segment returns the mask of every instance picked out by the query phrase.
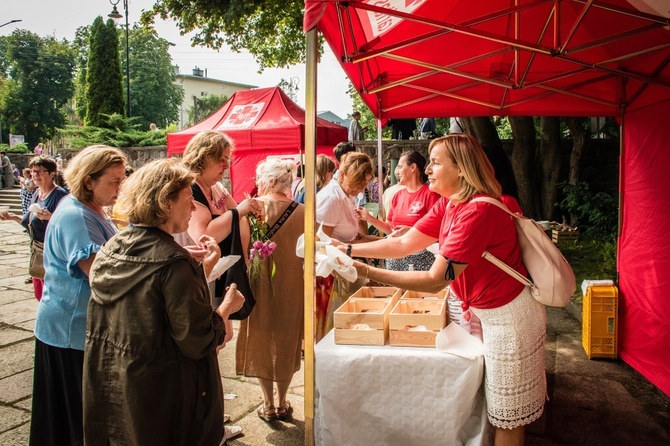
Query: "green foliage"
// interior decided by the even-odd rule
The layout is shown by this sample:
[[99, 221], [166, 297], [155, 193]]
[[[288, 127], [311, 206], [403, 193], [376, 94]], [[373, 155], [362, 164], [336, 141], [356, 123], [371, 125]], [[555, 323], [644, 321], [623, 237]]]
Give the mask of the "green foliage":
[[78, 121], [83, 122], [86, 116], [87, 100], [87, 90], [86, 88], [87, 70], [91, 26], [85, 26], [79, 27], [76, 31], [75, 37], [72, 43], [72, 47], [75, 53], [77, 70], [75, 80], [75, 92], [74, 97], [75, 109]]
[[53, 37], [42, 38], [26, 30], [18, 30], [1, 40], [6, 50], [1, 59], [2, 76], [8, 76], [0, 82], [0, 114], [2, 114], [3, 130], [24, 135], [29, 147], [36, 144], [41, 140], [48, 139], [54, 134], [55, 129], [64, 125], [65, 119], [62, 109], [73, 93], [72, 75], [74, 68], [74, 53], [66, 41], [58, 41]]
[[[353, 99], [353, 109], [351, 113], [354, 111], [359, 111], [361, 114], [360, 124], [363, 128], [367, 127], [368, 129], [365, 133], [365, 139], [377, 140], [377, 125], [376, 118], [370, 109], [363, 101], [359, 94], [354, 88], [353, 84], [349, 83], [349, 87], [347, 91], [348, 95]], [[392, 132], [391, 128], [387, 126], [382, 129], [382, 139], [390, 139]], [[346, 117], [351, 120], [351, 114]]]
[[195, 104], [187, 109], [188, 120], [187, 121], [187, 126], [193, 125], [205, 119], [221, 107], [228, 99], [228, 97], [224, 95], [219, 95], [211, 94], [201, 98], [196, 98], [197, 110]]
[[601, 279], [617, 280], [616, 257], [617, 251], [616, 244], [613, 240], [606, 242], [590, 239], [586, 239], [573, 242], [562, 242], [558, 245], [561, 251], [571, 265], [577, 281], [578, 288], [575, 294], [577, 296], [581, 296], [581, 291], [579, 287], [584, 279], [596, 280]]
[[20, 143], [15, 145], [15, 146], [10, 148], [8, 144], [0, 144], [0, 150], [4, 151], [8, 153], [29, 153], [31, 152], [27, 144], [25, 143]]
[[500, 139], [505, 139], [509, 140], [513, 139], [512, 129], [507, 116], [493, 116], [492, 119], [494, 126], [495, 126]]
[[[142, 129], [149, 128], [150, 123], [156, 123], [160, 128], [178, 120], [180, 106], [183, 99], [183, 91], [179, 86], [174, 84], [175, 75], [168, 49], [172, 44], [158, 36], [154, 29], [135, 26], [129, 32], [130, 61], [131, 117], [138, 118], [136, 121]], [[78, 28], [73, 46], [77, 54], [78, 71], [76, 81], [77, 88], [75, 98], [78, 113], [81, 118], [85, 117], [87, 81], [86, 75], [87, 71], [90, 38], [92, 26]], [[120, 100], [124, 101], [127, 96], [126, 87], [126, 44], [124, 35], [118, 37], [117, 54], [119, 61], [119, 90], [115, 90], [115, 94], [120, 91]], [[115, 112], [120, 113], [125, 110], [125, 106]], [[119, 31], [124, 34], [122, 26]]]
[[215, 2], [208, 0], [156, 0], [153, 7], [142, 14], [142, 21], [145, 25], [151, 24], [156, 16], [165, 19], [172, 19], [179, 27], [183, 34], [194, 32], [191, 40], [193, 45], [203, 45], [217, 50], [225, 43], [234, 51], [247, 50], [254, 55], [262, 70], [268, 67], [285, 67], [304, 62], [306, 52], [305, 37], [302, 31], [304, 0], [223, 0]]
[[124, 105], [122, 81], [118, 49], [119, 43], [118, 34], [114, 22], [110, 18], [105, 25], [99, 15], [94, 21], [90, 31], [89, 52], [86, 70], [86, 124], [92, 126], [104, 126], [103, 114], [124, 113]]
[[142, 147], [166, 145], [166, 137], [168, 130], [144, 131], [139, 130], [139, 125], [134, 118], [126, 118], [120, 114], [102, 115], [104, 127], [86, 126], [77, 126], [69, 125], [58, 131], [62, 146], [76, 149], [80, 149], [97, 144], [102, 144], [114, 147]]
[[435, 122], [436, 132], [435, 130], [436, 135], [441, 136], [445, 135], [449, 133], [450, 123], [450, 122], [449, 118], [437, 118], [436, 117]]
[[565, 183], [559, 184], [565, 198], [558, 204], [559, 208], [577, 217], [578, 225], [580, 232], [590, 238], [603, 241], [608, 241], [613, 240], [617, 232], [618, 218], [618, 205], [615, 199], [605, 193], [601, 192], [594, 194], [591, 192], [587, 183], [583, 182], [576, 185]]
[[[179, 121], [179, 108], [183, 100], [183, 89], [174, 84], [175, 74], [171, 58], [168, 51], [172, 44], [159, 36], [153, 28], [134, 27], [130, 30], [129, 39], [131, 52], [130, 59], [131, 115], [136, 118], [140, 128], [147, 129], [151, 123], [156, 123], [158, 127], [166, 127], [169, 123]], [[125, 54], [125, 39], [120, 39], [119, 46], [119, 53]], [[122, 73], [125, 78], [126, 59], [122, 56]], [[122, 82], [125, 88], [126, 82]]]

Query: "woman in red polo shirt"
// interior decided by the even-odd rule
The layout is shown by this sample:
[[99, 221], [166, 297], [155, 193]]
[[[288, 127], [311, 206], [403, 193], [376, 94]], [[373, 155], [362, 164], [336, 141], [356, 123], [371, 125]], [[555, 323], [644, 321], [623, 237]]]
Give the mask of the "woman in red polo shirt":
[[[380, 231], [393, 236], [398, 236], [408, 230], [430, 210], [440, 197], [437, 193], [431, 191], [426, 183], [428, 178], [425, 173], [426, 159], [418, 151], [412, 151], [401, 154], [395, 173], [400, 185], [406, 186], [394, 195], [391, 206], [387, 211], [387, 220], [385, 221], [376, 218], [361, 206], [357, 207], [357, 214], [360, 219], [373, 225]], [[433, 263], [434, 255], [425, 249], [401, 258], [394, 258], [386, 260], [386, 269], [400, 271], [417, 270], [428, 271]]]
[[[415, 250], [438, 238], [439, 253], [430, 271], [391, 271], [370, 267], [364, 263], [354, 262], [360, 276], [404, 289], [432, 292], [440, 291], [450, 284], [453, 291], [481, 320], [484, 339], [486, 368], [485, 386], [489, 421], [496, 428], [495, 445], [524, 443], [524, 426], [541, 416], [546, 398], [546, 380], [544, 368], [544, 348], [546, 328], [545, 308], [533, 299], [528, 289], [499, 268], [481, 257], [486, 250], [523, 274], [528, 274], [523, 266], [514, 222], [507, 214], [489, 203], [470, 201], [479, 196], [501, 197], [501, 189], [491, 165], [478, 142], [470, 135], [458, 134], [432, 140], [430, 147], [430, 163], [426, 169], [431, 190], [443, 196], [429, 213], [420, 220], [408, 234]], [[367, 251], [388, 254], [389, 249], [384, 250], [388, 240], [356, 245], [351, 255], [365, 256]]]

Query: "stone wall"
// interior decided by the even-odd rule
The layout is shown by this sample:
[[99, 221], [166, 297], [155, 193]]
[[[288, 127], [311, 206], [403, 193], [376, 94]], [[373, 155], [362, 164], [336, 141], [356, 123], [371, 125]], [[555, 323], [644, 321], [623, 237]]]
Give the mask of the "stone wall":
[[[594, 192], [602, 191], [614, 195], [618, 192], [619, 146], [618, 141], [593, 139], [589, 141], [590, 148], [585, 151], [582, 166], [582, 179], [590, 184]], [[399, 158], [401, 153], [411, 150], [417, 150], [428, 159], [428, 152], [429, 140], [382, 140], [382, 149], [384, 162]], [[152, 160], [166, 158], [166, 146], [153, 146], [151, 147], [139, 147], [121, 148], [128, 159], [128, 164], [135, 169]], [[367, 140], [369, 141], [354, 141], [357, 149], [369, 155], [376, 166], [377, 150], [377, 141]], [[8, 153], [10, 160], [21, 170], [26, 167], [33, 154], [22, 154]], [[564, 156], [562, 170], [567, 172], [572, 144], [572, 140], [562, 140]], [[62, 157], [64, 166], [79, 151], [67, 149], [59, 149], [58, 153]], [[505, 151], [509, 156], [512, 151], [513, 142], [505, 139], [502, 143]], [[230, 191], [230, 178], [227, 170], [222, 182]]]
[[[136, 169], [149, 162], [157, 159], [161, 159], [166, 157], [167, 150], [166, 146], [149, 146], [147, 147], [127, 147], [118, 149], [124, 153], [128, 161], [128, 165]], [[67, 162], [75, 156], [80, 151], [69, 149], [59, 149], [58, 152], [61, 156], [63, 160], [63, 167], [67, 166]]]

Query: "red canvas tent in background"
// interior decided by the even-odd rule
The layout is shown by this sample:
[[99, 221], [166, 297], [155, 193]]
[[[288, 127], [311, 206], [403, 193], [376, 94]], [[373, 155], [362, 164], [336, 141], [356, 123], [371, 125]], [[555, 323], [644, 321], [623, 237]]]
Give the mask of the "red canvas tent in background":
[[[194, 135], [203, 130], [215, 130], [226, 134], [234, 141], [235, 147], [230, 173], [232, 185], [232, 194], [236, 201], [242, 201], [245, 192], [250, 192], [254, 186], [253, 181], [257, 164], [268, 156], [299, 157], [304, 150], [305, 138], [305, 111], [296, 104], [278, 87], [270, 87], [236, 92], [220, 109], [203, 121], [189, 128], [167, 135], [168, 156], [183, 153], [187, 144]], [[317, 152], [332, 156], [332, 148], [340, 142], [347, 141], [347, 128], [318, 118], [317, 123]]]
[[305, 0], [304, 29], [308, 32], [316, 27], [321, 32], [364, 101], [379, 119], [432, 117], [509, 115], [522, 116], [614, 116], [623, 124], [620, 182], [622, 213], [618, 251], [620, 302], [619, 352], [622, 358], [666, 393], [670, 395], [670, 336], [670, 238], [666, 229], [670, 220], [669, 176], [667, 172], [670, 165], [670, 128], [666, 117], [670, 114], [670, 36], [667, 0], [562, 0]]

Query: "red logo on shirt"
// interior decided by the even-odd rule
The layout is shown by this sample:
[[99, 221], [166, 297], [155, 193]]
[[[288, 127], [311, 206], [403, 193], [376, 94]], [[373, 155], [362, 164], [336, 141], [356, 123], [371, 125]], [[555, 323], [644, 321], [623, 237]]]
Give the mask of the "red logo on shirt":
[[418, 214], [423, 208], [424, 206], [423, 202], [419, 201], [414, 201], [410, 206], [408, 210], [408, 215]]

